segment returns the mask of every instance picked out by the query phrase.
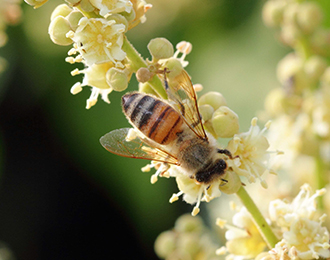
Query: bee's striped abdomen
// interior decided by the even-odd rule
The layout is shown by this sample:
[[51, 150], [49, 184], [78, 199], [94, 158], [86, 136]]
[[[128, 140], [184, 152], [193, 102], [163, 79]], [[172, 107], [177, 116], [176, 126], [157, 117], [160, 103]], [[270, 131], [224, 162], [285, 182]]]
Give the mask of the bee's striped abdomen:
[[183, 120], [178, 112], [175, 111], [171, 106], [164, 102], [151, 96], [145, 94], [139, 93], [129, 93], [124, 95], [122, 99], [122, 104], [123, 110], [126, 115], [133, 125], [137, 128], [146, 136], [158, 143], [165, 145], [170, 143], [177, 138], [177, 133], [182, 131]]

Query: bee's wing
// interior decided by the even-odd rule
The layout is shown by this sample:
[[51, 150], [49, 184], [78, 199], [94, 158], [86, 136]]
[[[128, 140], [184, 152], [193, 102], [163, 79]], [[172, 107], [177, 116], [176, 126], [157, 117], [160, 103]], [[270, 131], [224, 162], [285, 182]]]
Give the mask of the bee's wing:
[[123, 128], [121, 129], [114, 130], [106, 134], [100, 138], [100, 142], [104, 148], [110, 152], [121, 156], [140, 159], [144, 159], [151, 160], [173, 164], [178, 164], [178, 160], [174, 156], [170, 154], [160, 147], [153, 147], [157, 145], [145, 138], [138, 137], [130, 141], [125, 141], [130, 128]]
[[163, 75], [159, 75], [163, 78], [165, 87], [168, 95], [169, 100], [174, 102], [174, 107], [183, 117], [185, 121], [188, 126], [196, 135], [202, 139], [207, 140], [207, 136], [203, 127], [198, 107], [196, 94], [189, 76], [185, 70], [184, 70], [177, 76], [173, 78], [171, 77], [167, 77], [165, 73], [172, 73], [165, 70]]

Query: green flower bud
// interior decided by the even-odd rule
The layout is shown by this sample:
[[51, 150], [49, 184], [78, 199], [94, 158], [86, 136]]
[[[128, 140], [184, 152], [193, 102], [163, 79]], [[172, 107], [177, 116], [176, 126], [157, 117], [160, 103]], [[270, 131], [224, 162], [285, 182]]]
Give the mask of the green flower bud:
[[226, 175], [223, 178], [229, 182], [225, 183], [222, 183], [219, 187], [220, 190], [224, 193], [229, 194], [233, 194], [237, 192], [242, 185], [241, 180], [239, 176], [236, 172], [232, 171], [227, 171]]
[[155, 251], [158, 256], [159, 257], [164, 259], [168, 257], [174, 251], [176, 247], [176, 236], [175, 232], [171, 231], [164, 231], [166, 232], [162, 232], [157, 238], [155, 242], [154, 247]]
[[204, 121], [205, 122], [211, 119], [214, 112], [214, 108], [211, 105], [207, 104], [203, 104], [205, 105], [200, 105], [199, 107], [199, 111], [201, 115], [201, 116]]
[[211, 91], [213, 92], [209, 92], [201, 96], [198, 100], [198, 104], [199, 106], [206, 105], [210, 105], [215, 110], [216, 110], [221, 106], [226, 106], [227, 104], [226, 100], [225, 99], [221, 93]]
[[200, 248], [199, 240], [200, 240], [199, 236], [195, 235], [197, 234], [188, 233], [184, 233], [179, 235], [177, 243], [178, 250], [184, 254], [182, 255], [186, 255], [187, 254], [191, 256], [190, 259], [195, 259], [195, 257], [194, 256], [199, 252]]
[[150, 72], [150, 70], [148, 68], [142, 67], [136, 72], [136, 77], [138, 81], [139, 82], [144, 83], [150, 80], [154, 75], [154, 73]]
[[302, 90], [310, 87], [310, 83], [306, 74], [304, 70], [304, 64], [301, 58], [292, 53], [291, 53], [286, 56], [278, 63], [277, 72], [277, 76], [281, 84], [285, 87], [288, 92], [300, 94]]
[[318, 81], [324, 72], [327, 67], [327, 62], [323, 57], [319, 56], [311, 56], [307, 61], [304, 68], [306, 73], [309, 78], [315, 81]]
[[58, 16], [52, 20], [49, 26], [48, 32], [52, 41], [56, 44], [60, 45], [65, 46], [72, 44], [73, 42], [71, 38], [67, 38], [66, 35], [71, 29], [69, 22], [62, 16]]
[[321, 9], [319, 5], [315, 2], [304, 2], [299, 5], [299, 9], [297, 15], [297, 19], [300, 26], [303, 30], [306, 33], [310, 33], [314, 31], [317, 27], [319, 27], [323, 19], [323, 14]]
[[283, 22], [286, 24], [290, 24], [296, 26], [297, 24], [297, 17], [299, 9], [299, 4], [294, 2], [290, 2], [286, 7], [283, 12]]
[[183, 69], [183, 67], [180, 61], [181, 60], [179, 60], [175, 58], [169, 58], [163, 65], [163, 67], [168, 68], [170, 72], [169, 74], [168, 72], [168, 78], [173, 79], [181, 73]]
[[272, 27], [279, 27], [281, 24], [283, 20], [283, 13], [285, 8], [287, 4], [286, 1], [282, 0], [271, 0], [266, 2], [263, 8], [262, 13], [263, 19], [266, 25]]
[[213, 128], [218, 137], [225, 138], [230, 138], [237, 134], [239, 130], [239, 126], [238, 117], [236, 113], [226, 106], [221, 106], [214, 112], [212, 118], [212, 122]]
[[113, 67], [109, 69], [106, 74], [106, 80], [108, 85], [111, 86], [112, 89], [119, 92], [126, 90], [126, 89], [128, 86], [128, 78], [126, 73], [122, 70]]
[[144, 83], [139, 83], [139, 92], [150, 94], [157, 96], [157, 94], [148, 82]]
[[276, 88], [272, 90], [271, 90], [267, 96], [266, 95], [265, 104], [265, 108], [267, 112], [270, 116], [275, 117], [279, 115], [284, 112], [283, 109], [283, 99], [285, 98], [285, 94], [283, 88]]
[[83, 14], [81, 12], [77, 11], [72, 11], [66, 18], [68, 21], [72, 30], [75, 31], [77, 29], [78, 25], [78, 24], [80, 20], [83, 16]]
[[86, 12], [93, 12], [95, 9], [95, 7], [91, 4], [89, 0], [81, 0], [80, 5], [81, 9]]
[[165, 38], [155, 38], [150, 41], [147, 47], [154, 60], [165, 59], [172, 57], [174, 53], [174, 49], [172, 44]]
[[62, 5], [58, 5], [54, 10], [51, 15], [51, 21], [58, 16], [62, 16], [65, 17], [70, 14], [73, 10], [69, 6], [65, 4], [60, 4]]
[[175, 223], [175, 227], [174, 227], [177, 232], [184, 233], [190, 232], [199, 233], [203, 228], [203, 222], [201, 218], [197, 216], [194, 217], [190, 214], [184, 214], [177, 219]]
[[34, 7], [35, 9], [40, 7], [48, 1], [49, 0], [24, 0], [26, 3]]

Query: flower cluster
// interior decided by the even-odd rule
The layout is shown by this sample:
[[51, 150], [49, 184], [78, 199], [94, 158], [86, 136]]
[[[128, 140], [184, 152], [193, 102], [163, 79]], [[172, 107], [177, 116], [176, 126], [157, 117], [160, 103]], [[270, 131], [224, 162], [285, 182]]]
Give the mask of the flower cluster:
[[[76, 69], [71, 72], [73, 76], [80, 74], [84, 75], [83, 82], [78, 82], [72, 86], [71, 93], [76, 94], [80, 92], [84, 86], [90, 86], [92, 89], [90, 97], [87, 99], [86, 108], [88, 109], [95, 105], [99, 95], [105, 102], [110, 103], [108, 96], [112, 91], [124, 91], [127, 87], [133, 72], [129, 55], [124, 49], [125, 42], [129, 45], [125, 36], [126, 32], [145, 20], [145, 12], [152, 7], [143, 0], [115, 0], [105, 1], [83, 0], [79, 1], [71, 0], [66, 4], [62, 4], [56, 7], [51, 16], [51, 22], [49, 26], [49, 34], [52, 41], [56, 44], [65, 46], [70, 45], [74, 46], [68, 52], [69, 56], [65, 60], [70, 63], [83, 63], [84, 69]], [[37, 8], [47, 1], [28, 1], [29, 4]]]
[[[266, 99], [265, 105], [267, 116], [272, 118], [276, 131], [269, 131], [269, 138], [275, 149], [283, 150], [286, 154], [285, 159], [279, 165], [294, 173], [292, 161], [299, 160], [299, 156], [311, 156], [315, 158], [321, 158], [326, 164], [329, 160], [328, 152], [330, 145], [330, 116], [329, 112], [330, 72], [330, 67], [327, 60], [330, 54], [329, 42], [330, 30], [323, 27], [322, 23], [324, 14], [316, 1], [302, 1], [270, 0], [265, 3], [263, 11], [263, 17], [266, 24], [270, 26], [279, 28], [281, 41], [292, 47], [294, 51], [283, 58], [278, 64], [277, 75], [281, 86], [271, 91]], [[299, 179], [299, 175], [294, 177]]]
[[170, 230], [162, 232], [157, 238], [155, 242], [155, 251], [158, 256], [163, 259], [215, 259], [216, 255], [215, 253], [216, 245], [212, 241], [210, 237], [210, 233], [205, 226], [201, 218], [197, 217], [193, 217], [188, 214], [186, 214], [179, 217], [176, 221], [174, 228]]
[[224, 254], [229, 253], [226, 259], [249, 259], [254, 258], [260, 260], [295, 259], [313, 259], [326, 258], [330, 257], [329, 231], [323, 225], [326, 215], [318, 216], [316, 205], [316, 201], [318, 197], [324, 195], [325, 189], [319, 190], [312, 194], [310, 185], [306, 184], [301, 187], [301, 190], [291, 203], [284, 200], [277, 199], [269, 203], [269, 214], [273, 229], [280, 240], [270, 251], [265, 252], [266, 244], [259, 231], [245, 207], [242, 207], [233, 217], [233, 226], [227, 224], [227, 220], [217, 219], [217, 225], [222, 228], [226, 228], [227, 231], [225, 235], [227, 240], [226, 245], [217, 250], [217, 254]]

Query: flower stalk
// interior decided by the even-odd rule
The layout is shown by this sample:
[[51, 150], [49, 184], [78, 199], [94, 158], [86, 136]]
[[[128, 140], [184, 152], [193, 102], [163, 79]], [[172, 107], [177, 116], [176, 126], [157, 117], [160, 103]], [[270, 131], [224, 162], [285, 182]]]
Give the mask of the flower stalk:
[[242, 185], [236, 194], [240, 199], [243, 204], [250, 213], [252, 217], [254, 222], [258, 228], [267, 245], [269, 249], [275, 248], [275, 246], [279, 240], [278, 239], [275, 235], [271, 229], [269, 225], [255, 204], [252, 199], [244, 188]]
[[[148, 66], [141, 56], [142, 55], [138, 52], [136, 50], [126, 37], [124, 37], [124, 40], [122, 48], [124, 52], [126, 52], [127, 57], [130, 61], [131, 69], [132, 70], [136, 72], [139, 68], [146, 67]], [[167, 99], [167, 95], [165, 90], [161, 81], [157, 75], [154, 75], [149, 81], [150, 84], [153, 89], [158, 95], [164, 99]]]

